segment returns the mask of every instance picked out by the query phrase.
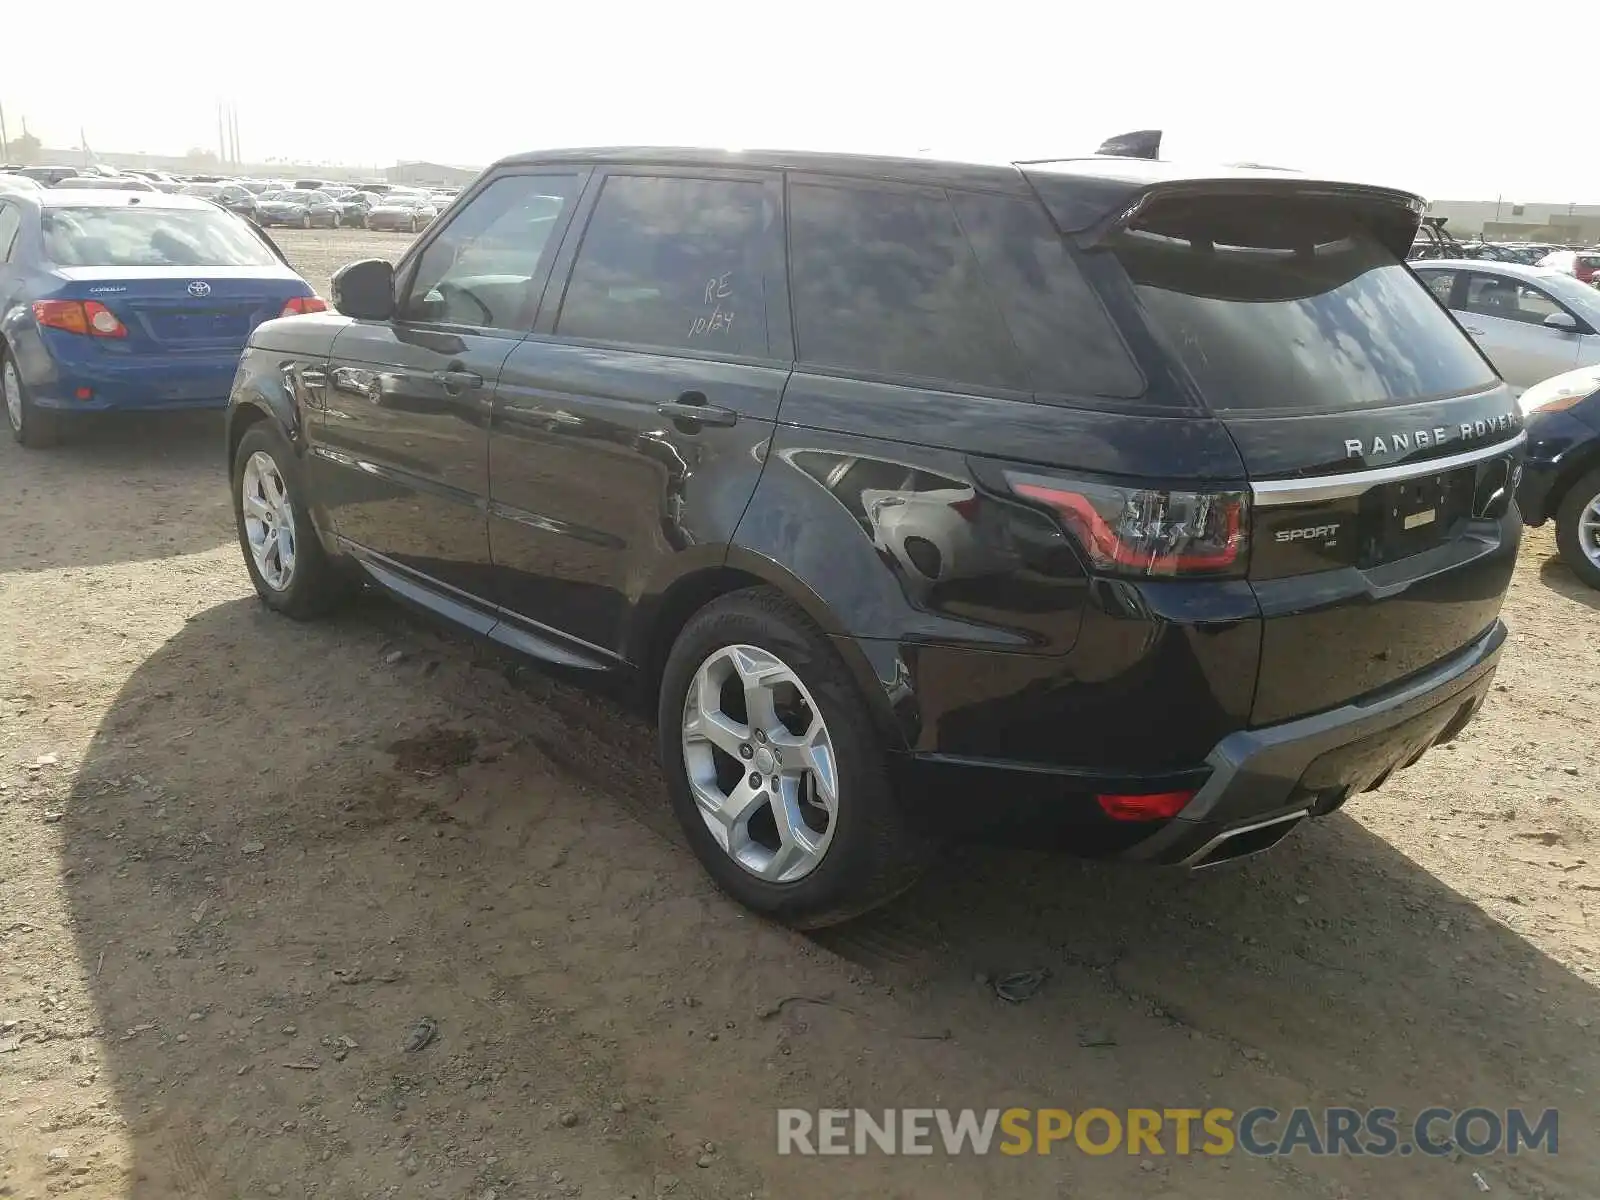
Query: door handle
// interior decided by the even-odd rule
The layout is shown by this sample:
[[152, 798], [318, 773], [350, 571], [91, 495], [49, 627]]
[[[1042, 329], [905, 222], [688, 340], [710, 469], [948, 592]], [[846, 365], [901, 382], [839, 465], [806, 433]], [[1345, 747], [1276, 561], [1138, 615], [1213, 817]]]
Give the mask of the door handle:
[[468, 390], [482, 387], [484, 380], [480, 374], [460, 369], [448, 369], [435, 373], [434, 377], [443, 385], [446, 391], [455, 394]]
[[300, 375], [301, 382], [306, 388], [313, 389], [324, 387], [327, 382], [326, 372], [320, 369], [312, 368], [303, 370]]
[[657, 413], [682, 425], [730, 427], [736, 423], [739, 415], [733, 410], [708, 404], [703, 394], [691, 391], [681, 394], [677, 400], [658, 404]]

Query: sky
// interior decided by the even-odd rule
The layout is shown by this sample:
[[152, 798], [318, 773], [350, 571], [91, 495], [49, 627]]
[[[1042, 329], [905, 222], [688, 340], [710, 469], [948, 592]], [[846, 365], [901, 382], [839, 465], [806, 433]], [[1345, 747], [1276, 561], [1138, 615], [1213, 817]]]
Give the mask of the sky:
[[26, 123], [48, 146], [77, 146], [80, 127], [93, 149], [176, 153], [218, 146], [217, 103], [236, 106], [244, 156], [380, 166], [411, 158], [478, 166], [519, 150], [594, 144], [680, 144], [1048, 157], [1088, 153], [1108, 135], [1142, 127], [1165, 130], [1164, 157], [1191, 161], [1260, 162], [1414, 189], [1432, 198], [1600, 203], [1600, 158], [1548, 91], [1516, 92], [1516, 103], [1453, 103], [1446, 81], [1465, 78], [1445, 47], [1462, 42], [1439, 25], [1437, 0], [1308, 0], [1062, 4], [1060, 0], [898, 3], [891, 0], [742, 0], [581, 0], [554, 7], [527, 0], [415, 0], [386, 4], [319, 3], [257, 7], [173, 0], [94, 8], [91, 16], [26, 1], [7, 5], [0, 108], [14, 137]]

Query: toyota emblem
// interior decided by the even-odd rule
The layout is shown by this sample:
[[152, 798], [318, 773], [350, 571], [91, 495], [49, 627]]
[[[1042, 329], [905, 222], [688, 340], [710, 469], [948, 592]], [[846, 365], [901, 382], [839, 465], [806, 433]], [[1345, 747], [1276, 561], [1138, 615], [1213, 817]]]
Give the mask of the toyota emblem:
[[210, 285], [203, 281], [195, 281], [188, 284], [187, 290], [190, 295], [196, 297], [204, 297], [209, 295], [212, 290]]

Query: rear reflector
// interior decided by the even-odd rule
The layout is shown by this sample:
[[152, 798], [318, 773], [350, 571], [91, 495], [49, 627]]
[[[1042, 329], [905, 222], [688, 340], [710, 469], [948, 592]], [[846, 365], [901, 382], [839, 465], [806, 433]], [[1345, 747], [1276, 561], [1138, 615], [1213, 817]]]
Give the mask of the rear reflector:
[[1129, 488], [1109, 484], [1029, 475], [1007, 470], [1004, 478], [1017, 497], [1048, 507], [1082, 551], [1093, 571], [1133, 576], [1242, 575], [1247, 561], [1249, 512], [1246, 494], [1237, 490], [1202, 493]]
[[1176, 791], [1150, 794], [1097, 794], [1096, 801], [1108, 818], [1120, 821], [1143, 821], [1167, 819], [1177, 815], [1196, 794], [1192, 791]]
[[320, 298], [315, 296], [291, 298], [284, 306], [280, 313], [281, 317], [306, 314], [327, 311], [327, 303]]

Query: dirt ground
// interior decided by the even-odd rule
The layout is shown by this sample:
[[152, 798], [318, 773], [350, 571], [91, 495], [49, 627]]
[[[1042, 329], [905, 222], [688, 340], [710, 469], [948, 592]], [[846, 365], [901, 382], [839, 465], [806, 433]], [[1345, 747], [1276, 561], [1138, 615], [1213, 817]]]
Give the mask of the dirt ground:
[[[47, 453], [0, 445], [0, 1195], [114, 1197], [766, 1198], [1121, 1197], [1594, 1197], [1600, 1194], [1600, 853], [1599, 594], [1583, 590], [1556, 561], [1549, 529], [1528, 536], [1506, 613], [1513, 635], [1490, 705], [1460, 741], [1252, 863], [1189, 878], [1005, 849], [961, 847], [891, 909], [817, 937], [800, 936], [750, 917], [714, 891], [678, 837], [657, 782], [650, 729], [619, 707], [371, 598], [329, 623], [300, 625], [266, 614], [253, 597], [234, 541], [216, 418], [105, 424]], [[776, 1107], [1061, 1106], [1521, 1106], [1560, 1109], [1560, 1154], [1468, 1158], [1033, 1157], [803, 1158], [776, 1155]], [[380, 234], [283, 232], [275, 235], [320, 288], [338, 262], [404, 246]], [[1039, 967], [1052, 975], [1028, 1003], [1002, 1003], [980, 977]], [[434, 1023], [430, 1045], [406, 1048], [424, 1017]]]

